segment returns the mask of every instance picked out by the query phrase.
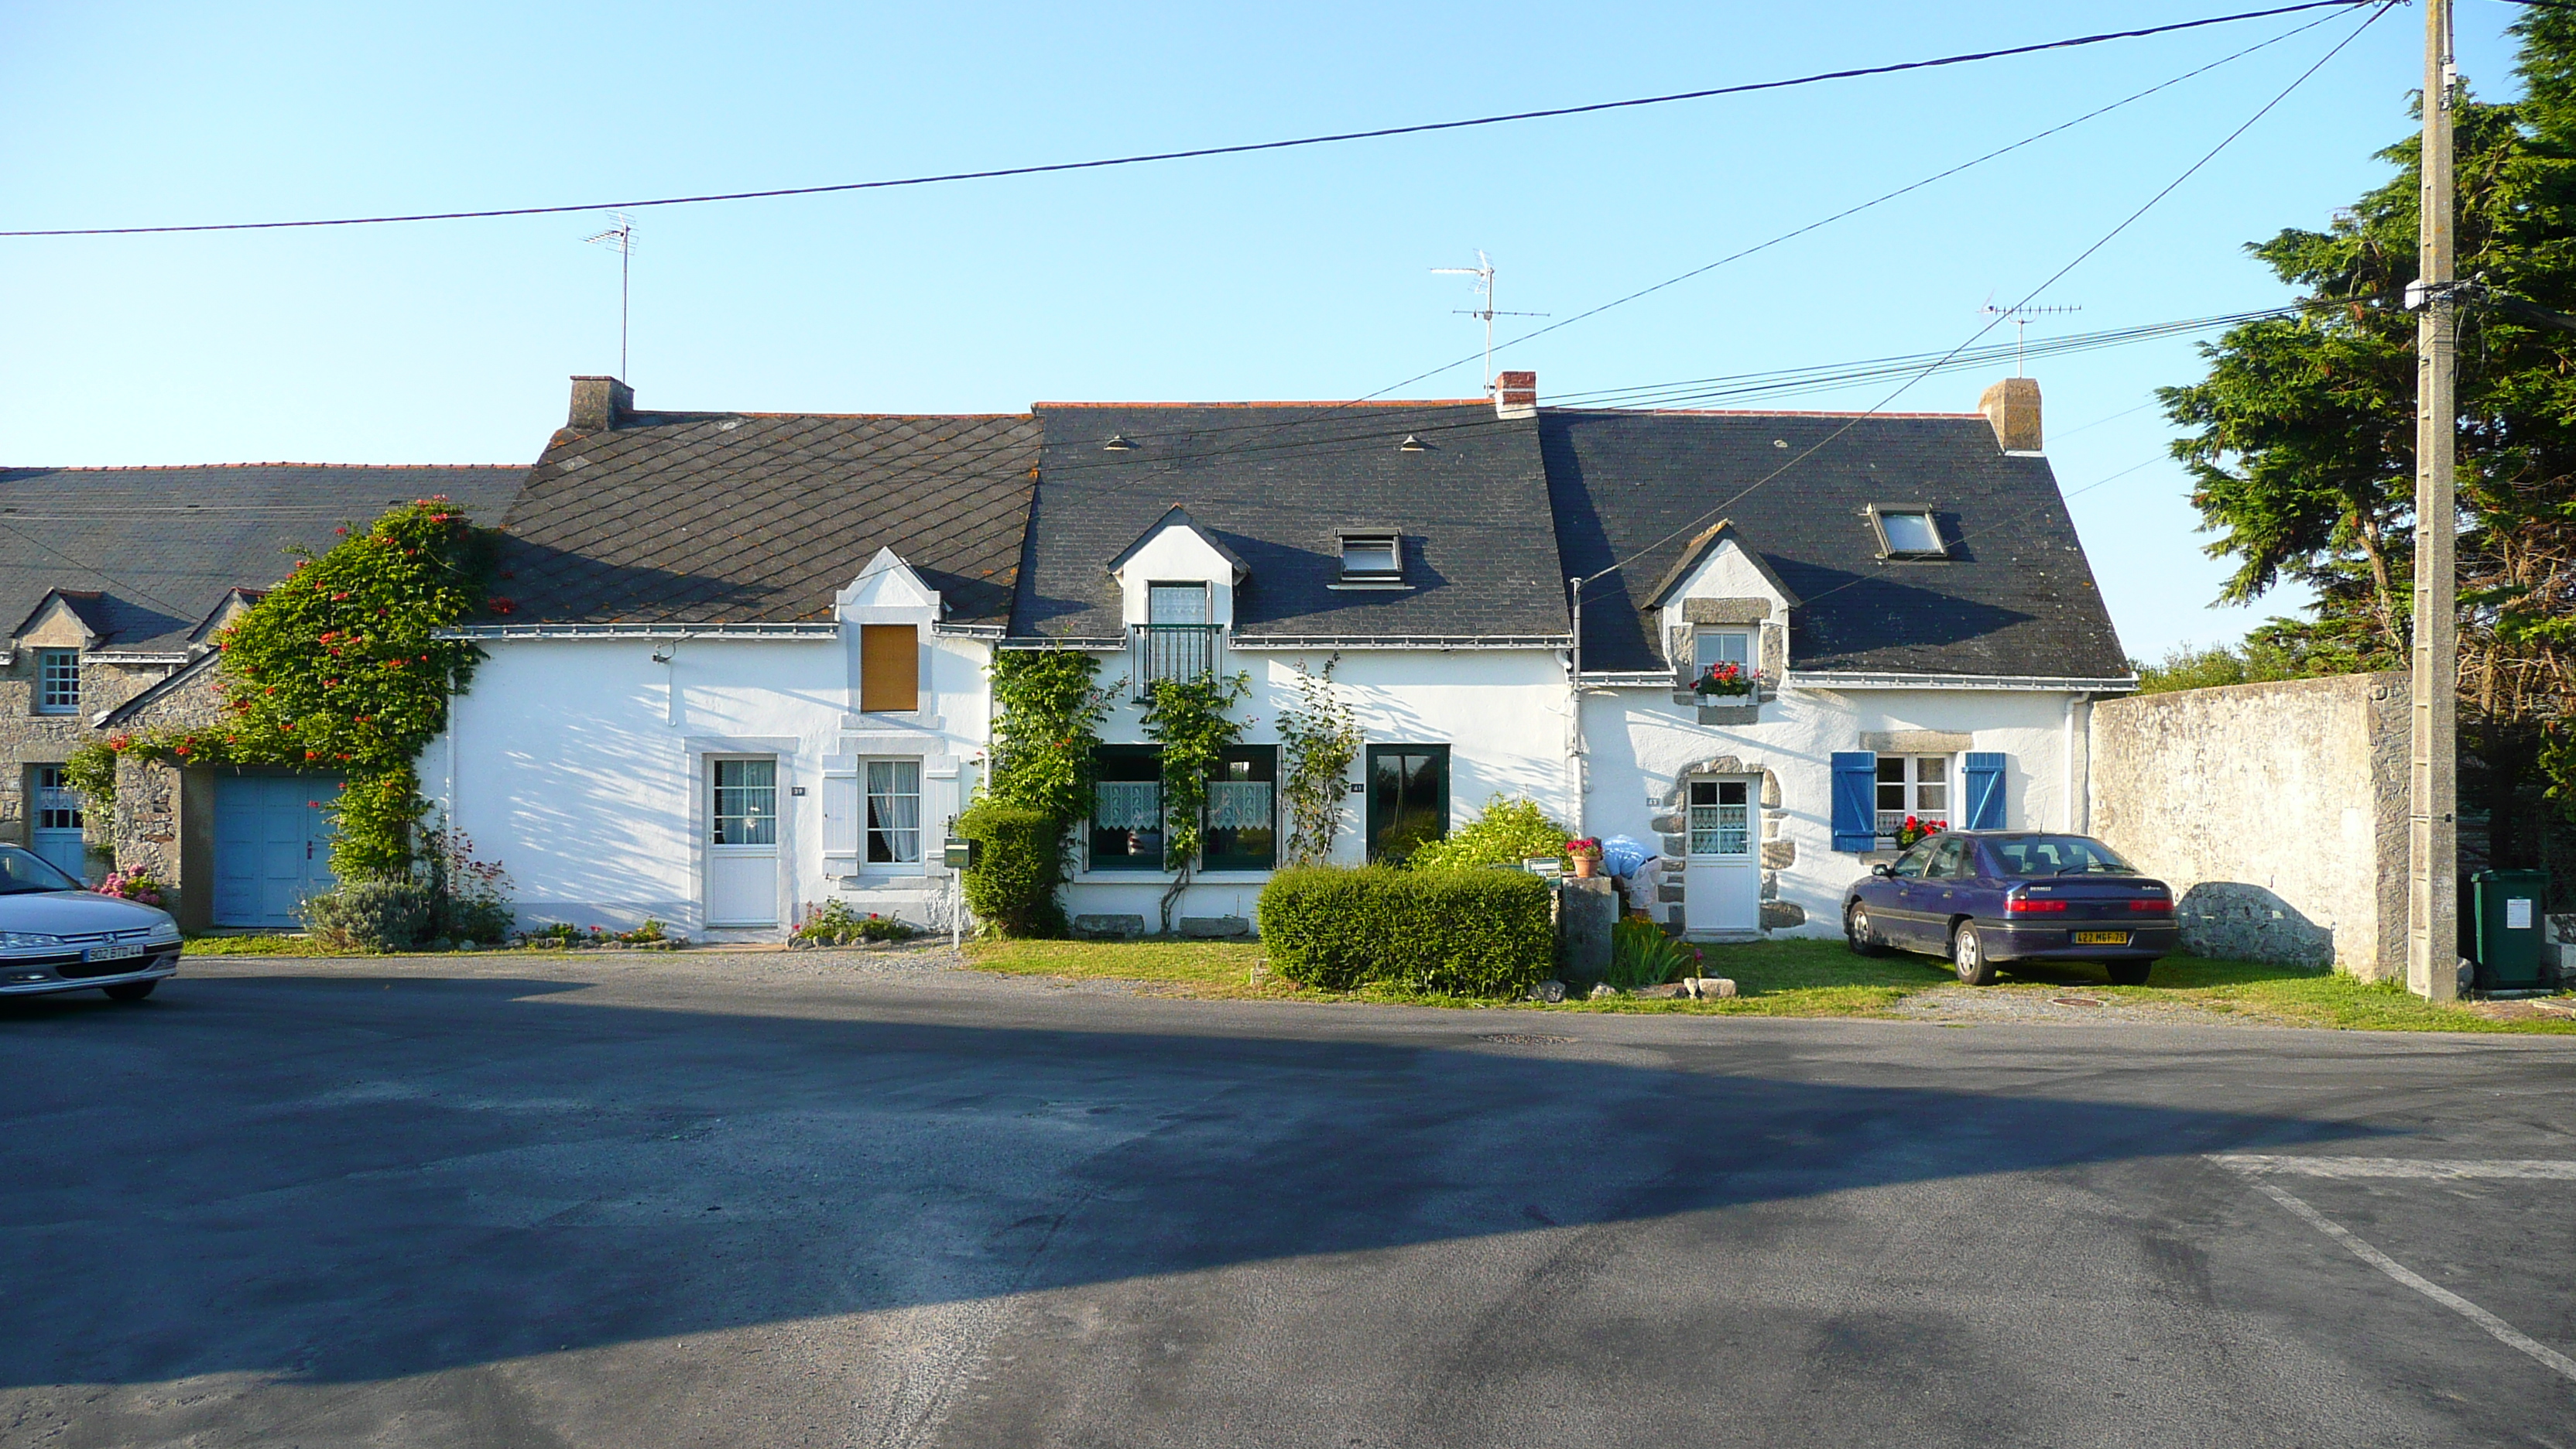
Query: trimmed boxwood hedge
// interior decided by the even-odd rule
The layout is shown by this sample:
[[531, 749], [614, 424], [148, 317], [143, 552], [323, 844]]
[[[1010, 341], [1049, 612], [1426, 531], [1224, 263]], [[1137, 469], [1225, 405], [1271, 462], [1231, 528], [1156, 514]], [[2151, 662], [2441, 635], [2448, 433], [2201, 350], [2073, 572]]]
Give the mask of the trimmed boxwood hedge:
[[1292, 982], [1340, 991], [1374, 983], [1452, 995], [1505, 996], [1520, 994], [1550, 975], [1556, 950], [1548, 887], [1542, 878], [1516, 871], [1485, 869], [1418, 872], [1391, 868], [1311, 866], [1281, 870], [1266, 886], [1258, 902], [1260, 931], [1273, 971]]
[[957, 816], [957, 835], [980, 844], [979, 867], [961, 874], [966, 905], [983, 925], [1002, 936], [1051, 938], [1065, 936], [1067, 923], [1056, 892], [1063, 881], [1063, 827], [1053, 815], [1039, 809], [984, 797]]

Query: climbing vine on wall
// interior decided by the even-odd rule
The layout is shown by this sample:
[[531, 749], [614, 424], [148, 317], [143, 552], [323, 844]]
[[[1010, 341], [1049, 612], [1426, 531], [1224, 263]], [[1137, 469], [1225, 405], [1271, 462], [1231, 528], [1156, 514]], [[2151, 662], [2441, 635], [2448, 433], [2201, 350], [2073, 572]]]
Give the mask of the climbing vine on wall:
[[348, 880], [405, 872], [413, 862], [413, 828], [428, 807], [418, 792], [413, 760], [446, 726], [449, 699], [464, 690], [483, 652], [471, 642], [435, 636], [486, 608], [506, 614], [510, 601], [486, 597], [495, 536], [472, 525], [464, 510], [441, 496], [395, 508], [323, 553], [303, 550], [288, 576], [217, 637], [226, 718], [210, 728], [119, 733], [105, 743], [115, 755], [174, 764], [280, 765], [345, 773], [347, 786], [331, 807], [338, 832], [331, 859], [335, 873]]
[[988, 670], [994, 710], [987, 791], [994, 798], [1047, 813], [1063, 830], [1090, 816], [1099, 728], [1107, 710], [1108, 694], [1094, 683], [1100, 661], [1069, 649], [995, 650]]
[[1249, 675], [1239, 673], [1229, 676], [1210, 675], [1192, 679], [1159, 679], [1149, 686], [1142, 722], [1145, 734], [1159, 745], [1165, 827], [1165, 861], [1176, 872], [1161, 901], [1161, 929], [1170, 932], [1172, 907], [1191, 879], [1201, 845], [1209, 781], [1222, 771], [1224, 751], [1239, 742], [1247, 722], [1228, 719], [1226, 711], [1250, 692]]
[[1319, 672], [1307, 673], [1301, 660], [1296, 681], [1297, 699], [1280, 710], [1276, 723], [1283, 750], [1281, 793], [1289, 826], [1286, 856], [1289, 864], [1316, 864], [1329, 858], [1343, 814], [1347, 772], [1363, 747], [1364, 738], [1351, 707], [1332, 686], [1332, 673], [1340, 658], [1335, 654]]

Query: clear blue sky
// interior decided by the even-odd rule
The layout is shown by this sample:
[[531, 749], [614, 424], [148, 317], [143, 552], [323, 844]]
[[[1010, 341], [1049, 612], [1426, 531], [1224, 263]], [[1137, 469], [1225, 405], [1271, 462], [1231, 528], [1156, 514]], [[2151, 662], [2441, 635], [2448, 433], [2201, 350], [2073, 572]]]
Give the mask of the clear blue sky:
[[[1609, 99], [1946, 54], [2257, 7], [2243, 0], [1781, 5], [837, 5], [38, 5], [18, 0], [0, 11], [0, 226], [120, 225], [542, 204], [851, 180], [1202, 145]], [[1040, 399], [1342, 398], [1370, 393], [1476, 350], [1465, 279], [1429, 274], [1488, 248], [1502, 268], [1502, 306], [1567, 315], [1719, 257], [2302, 23], [2307, 15], [1955, 69], [1439, 135], [1076, 175], [640, 212], [631, 379], [646, 407], [837, 411], [1014, 411]], [[216, 236], [0, 241], [0, 463], [91, 465], [237, 461], [496, 462], [530, 460], [563, 417], [567, 375], [616, 367], [616, 257], [580, 241], [606, 218], [575, 216]], [[2350, 16], [1934, 188], [1500, 355], [1558, 394], [1950, 348], [2095, 240], [2324, 53]], [[2268, 306], [2286, 296], [2239, 248], [2286, 225], [2316, 226], [2387, 172], [2370, 153], [2403, 135], [2420, 69], [2421, 9], [2391, 13], [2211, 166], [2040, 300], [2084, 308], [2052, 328], [2090, 330]], [[2217, 581], [2149, 389], [2197, 375], [2191, 342], [2169, 341], [2038, 363], [2059, 478], [2070, 504], [2132, 654], [2225, 638], [2296, 601], [2211, 611]], [[2508, 4], [2462, 0], [2461, 68], [2484, 95], [2509, 93]], [[1898, 408], [1968, 410], [1987, 377], [1947, 375], [1921, 383]], [[1481, 380], [1471, 359], [1404, 394], [1471, 396]], [[1882, 394], [1852, 391], [1778, 406], [1856, 409]]]

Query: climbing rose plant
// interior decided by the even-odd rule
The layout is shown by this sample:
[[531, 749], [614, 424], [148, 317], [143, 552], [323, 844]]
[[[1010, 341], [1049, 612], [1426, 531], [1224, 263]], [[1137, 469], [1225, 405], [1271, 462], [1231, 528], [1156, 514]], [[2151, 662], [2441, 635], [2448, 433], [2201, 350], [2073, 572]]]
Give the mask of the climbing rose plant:
[[487, 596], [495, 537], [443, 496], [398, 507], [319, 555], [302, 548], [289, 576], [216, 637], [226, 709], [222, 723], [198, 730], [141, 732], [111, 736], [107, 747], [119, 755], [176, 764], [280, 765], [345, 774], [347, 787], [330, 807], [338, 830], [331, 863], [345, 880], [399, 873], [413, 864], [413, 829], [428, 807], [418, 792], [413, 761], [446, 726], [449, 698], [464, 691], [483, 652], [469, 641], [436, 637], [439, 631], [509, 602]]

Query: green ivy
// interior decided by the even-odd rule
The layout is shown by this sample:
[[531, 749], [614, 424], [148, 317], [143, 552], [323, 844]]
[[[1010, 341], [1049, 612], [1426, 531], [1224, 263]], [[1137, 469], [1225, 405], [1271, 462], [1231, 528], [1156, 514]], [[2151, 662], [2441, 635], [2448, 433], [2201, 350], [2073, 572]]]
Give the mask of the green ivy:
[[117, 788], [116, 773], [117, 752], [103, 741], [90, 741], [72, 750], [61, 768], [65, 782], [95, 807], [110, 805], [115, 801]]
[[987, 792], [997, 800], [1042, 812], [1065, 830], [1090, 816], [1093, 807], [1094, 757], [1109, 695], [1094, 683], [1100, 661], [1070, 649], [996, 650], [988, 668], [994, 711]]
[[1296, 682], [1297, 699], [1279, 710], [1275, 723], [1283, 748], [1281, 794], [1290, 828], [1285, 855], [1287, 864], [1319, 864], [1329, 859], [1345, 806], [1347, 772], [1363, 748], [1364, 738], [1351, 707], [1334, 689], [1331, 677], [1340, 657], [1336, 654], [1316, 673], [1309, 674], [1300, 661]]
[[1230, 676], [1209, 675], [1193, 679], [1158, 679], [1149, 684], [1142, 722], [1145, 734], [1159, 745], [1166, 836], [1164, 860], [1174, 868], [1174, 879], [1161, 901], [1162, 930], [1170, 932], [1172, 907], [1190, 880], [1201, 847], [1209, 781], [1221, 772], [1224, 751], [1240, 741], [1246, 723], [1229, 719], [1225, 712], [1249, 693], [1249, 675], [1240, 672]]
[[486, 607], [506, 614], [510, 601], [486, 598], [495, 536], [470, 524], [464, 509], [439, 496], [394, 509], [323, 553], [303, 549], [288, 576], [216, 637], [227, 716], [221, 724], [197, 730], [124, 733], [106, 741], [113, 753], [175, 764], [268, 765], [343, 772], [348, 783], [331, 808], [337, 831], [331, 865], [344, 880], [406, 872], [414, 858], [413, 830], [429, 806], [419, 795], [412, 761], [446, 726], [449, 699], [464, 691], [483, 652], [470, 642], [435, 636]]

